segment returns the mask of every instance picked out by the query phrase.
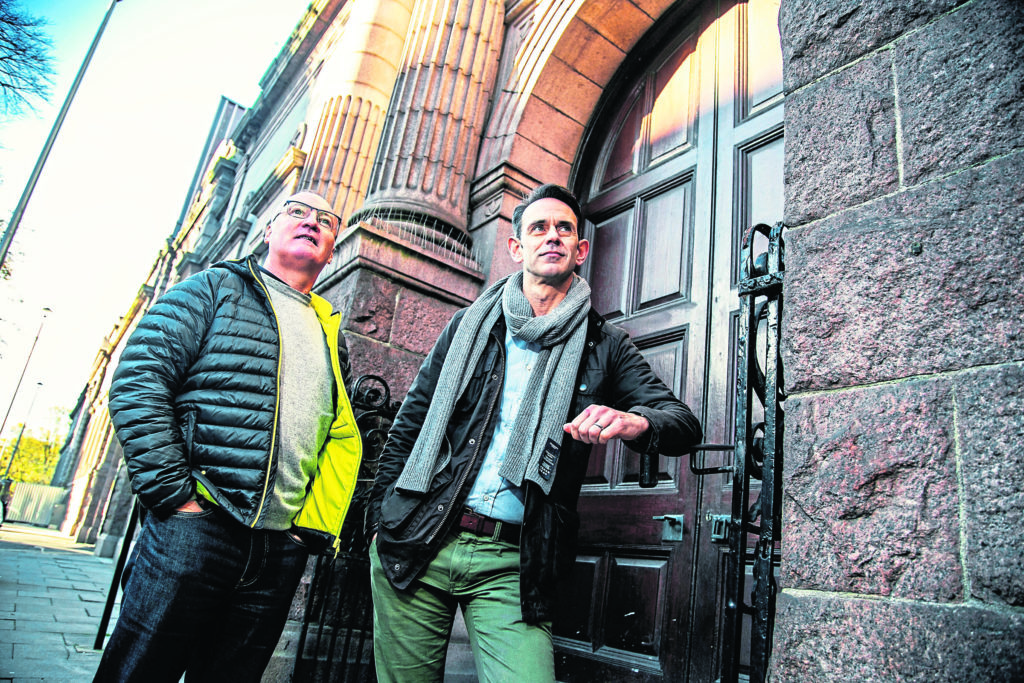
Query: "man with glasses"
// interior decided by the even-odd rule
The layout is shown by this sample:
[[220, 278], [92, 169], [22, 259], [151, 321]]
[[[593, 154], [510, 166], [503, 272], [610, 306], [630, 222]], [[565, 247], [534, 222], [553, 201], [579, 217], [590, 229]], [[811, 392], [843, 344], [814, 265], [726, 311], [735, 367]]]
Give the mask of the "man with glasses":
[[348, 353], [340, 329], [340, 317], [326, 300], [310, 292], [318, 276], [332, 258], [341, 221], [324, 198], [309, 191], [288, 197], [265, 227], [266, 261], [260, 266], [255, 256], [218, 263], [173, 287], [146, 312], [125, 346], [109, 392], [110, 415], [123, 450], [130, 482], [145, 514], [125, 578], [120, 616], [97, 671], [96, 681], [178, 681], [184, 672], [187, 680], [259, 681], [279, 638], [310, 552], [337, 553], [339, 533], [353, 493], [361, 455], [361, 442], [347, 395]]

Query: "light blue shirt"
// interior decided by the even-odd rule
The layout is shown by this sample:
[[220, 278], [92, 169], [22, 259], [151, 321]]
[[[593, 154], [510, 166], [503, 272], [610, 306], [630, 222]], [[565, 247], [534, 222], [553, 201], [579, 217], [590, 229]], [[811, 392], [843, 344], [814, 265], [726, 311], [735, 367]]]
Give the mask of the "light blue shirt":
[[506, 352], [505, 381], [499, 409], [498, 422], [478, 476], [467, 500], [467, 506], [480, 514], [505, 522], [522, 524], [524, 509], [524, 489], [513, 484], [499, 475], [503, 459], [528, 381], [538, 357], [541, 346], [518, 338], [506, 331], [505, 346]]

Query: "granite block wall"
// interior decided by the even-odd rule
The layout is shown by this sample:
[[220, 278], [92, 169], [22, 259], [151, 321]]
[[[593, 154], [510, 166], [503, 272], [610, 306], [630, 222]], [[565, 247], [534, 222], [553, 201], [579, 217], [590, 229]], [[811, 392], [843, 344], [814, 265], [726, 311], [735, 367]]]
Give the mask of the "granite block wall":
[[786, 403], [783, 552], [771, 676], [774, 681], [945, 681], [1024, 680], [1024, 325], [1024, 5], [1014, 0], [936, 0], [908, 3], [886, 0], [782, 0], [780, 14], [786, 96], [785, 213], [788, 230], [783, 351], [790, 399]]
[[402, 400], [412, 383], [424, 358], [451, 317], [462, 306], [416, 290], [411, 283], [399, 281], [368, 268], [359, 268], [351, 271], [331, 293], [335, 309], [340, 312], [351, 359], [353, 379], [365, 374], [381, 375], [388, 383], [394, 400]]

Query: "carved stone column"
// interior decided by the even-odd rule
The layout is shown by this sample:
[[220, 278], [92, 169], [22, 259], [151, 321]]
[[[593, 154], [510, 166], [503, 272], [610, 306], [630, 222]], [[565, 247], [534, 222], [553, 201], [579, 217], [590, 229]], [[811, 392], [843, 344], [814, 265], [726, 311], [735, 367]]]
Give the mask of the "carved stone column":
[[388, 118], [373, 167], [364, 208], [350, 219], [349, 224], [368, 218], [424, 226], [455, 237], [465, 235], [470, 184], [496, 72], [503, 32], [504, 0], [418, 0], [414, 11], [402, 59], [402, 67], [389, 104]]
[[403, 47], [415, 0], [353, 0], [333, 26], [325, 44], [323, 59], [313, 85], [313, 108], [319, 107], [320, 113], [299, 185], [323, 195], [344, 219], [361, 204], [374, 154], [378, 144], [389, 98], [400, 66]]
[[[383, 375], [397, 398], [404, 396], [424, 357], [453, 313], [476, 298], [483, 276], [468, 246], [466, 229], [470, 184], [496, 71], [503, 28], [504, 0], [415, 0], [391, 94], [376, 155], [365, 185], [351, 179], [350, 187], [368, 187], [364, 205], [346, 221], [350, 227], [339, 239], [334, 261], [321, 274], [317, 289], [340, 311], [355, 371]], [[351, 112], [356, 103], [338, 100], [332, 104], [341, 118], [343, 108]], [[363, 134], [352, 124], [347, 135], [357, 140]]]

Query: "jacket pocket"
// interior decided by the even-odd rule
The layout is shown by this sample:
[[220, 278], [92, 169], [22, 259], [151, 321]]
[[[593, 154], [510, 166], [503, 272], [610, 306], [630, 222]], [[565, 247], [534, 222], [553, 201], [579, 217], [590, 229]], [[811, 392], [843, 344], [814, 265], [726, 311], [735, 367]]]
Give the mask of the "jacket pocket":
[[417, 510], [421, 510], [428, 500], [433, 500], [443, 488], [449, 485], [452, 479], [451, 454], [450, 440], [445, 435], [437, 461], [442, 464], [431, 479], [427, 492], [422, 494], [397, 490], [397, 480], [388, 487], [381, 501], [380, 526], [396, 535], [409, 526], [411, 521], [419, 515], [415, 514]]
[[196, 424], [196, 408], [189, 408], [184, 414], [182, 419], [181, 426], [186, 462], [191, 466], [193, 465], [193, 453]]
[[475, 411], [479, 409], [480, 397], [487, 394], [490, 382], [501, 380], [496, 365], [498, 354], [494, 345], [489, 345], [485, 355], [472, 371], [466, 387], [457, 400], [449, 423], [455, 423], [463, 419], [468, 419]]
[[393, 483], [387, 490], [381, 502], [380, 526], [393, 533], [397, 533], [406, 527], [416, 511], [423, 502], [423, 497], [397, 491]]

